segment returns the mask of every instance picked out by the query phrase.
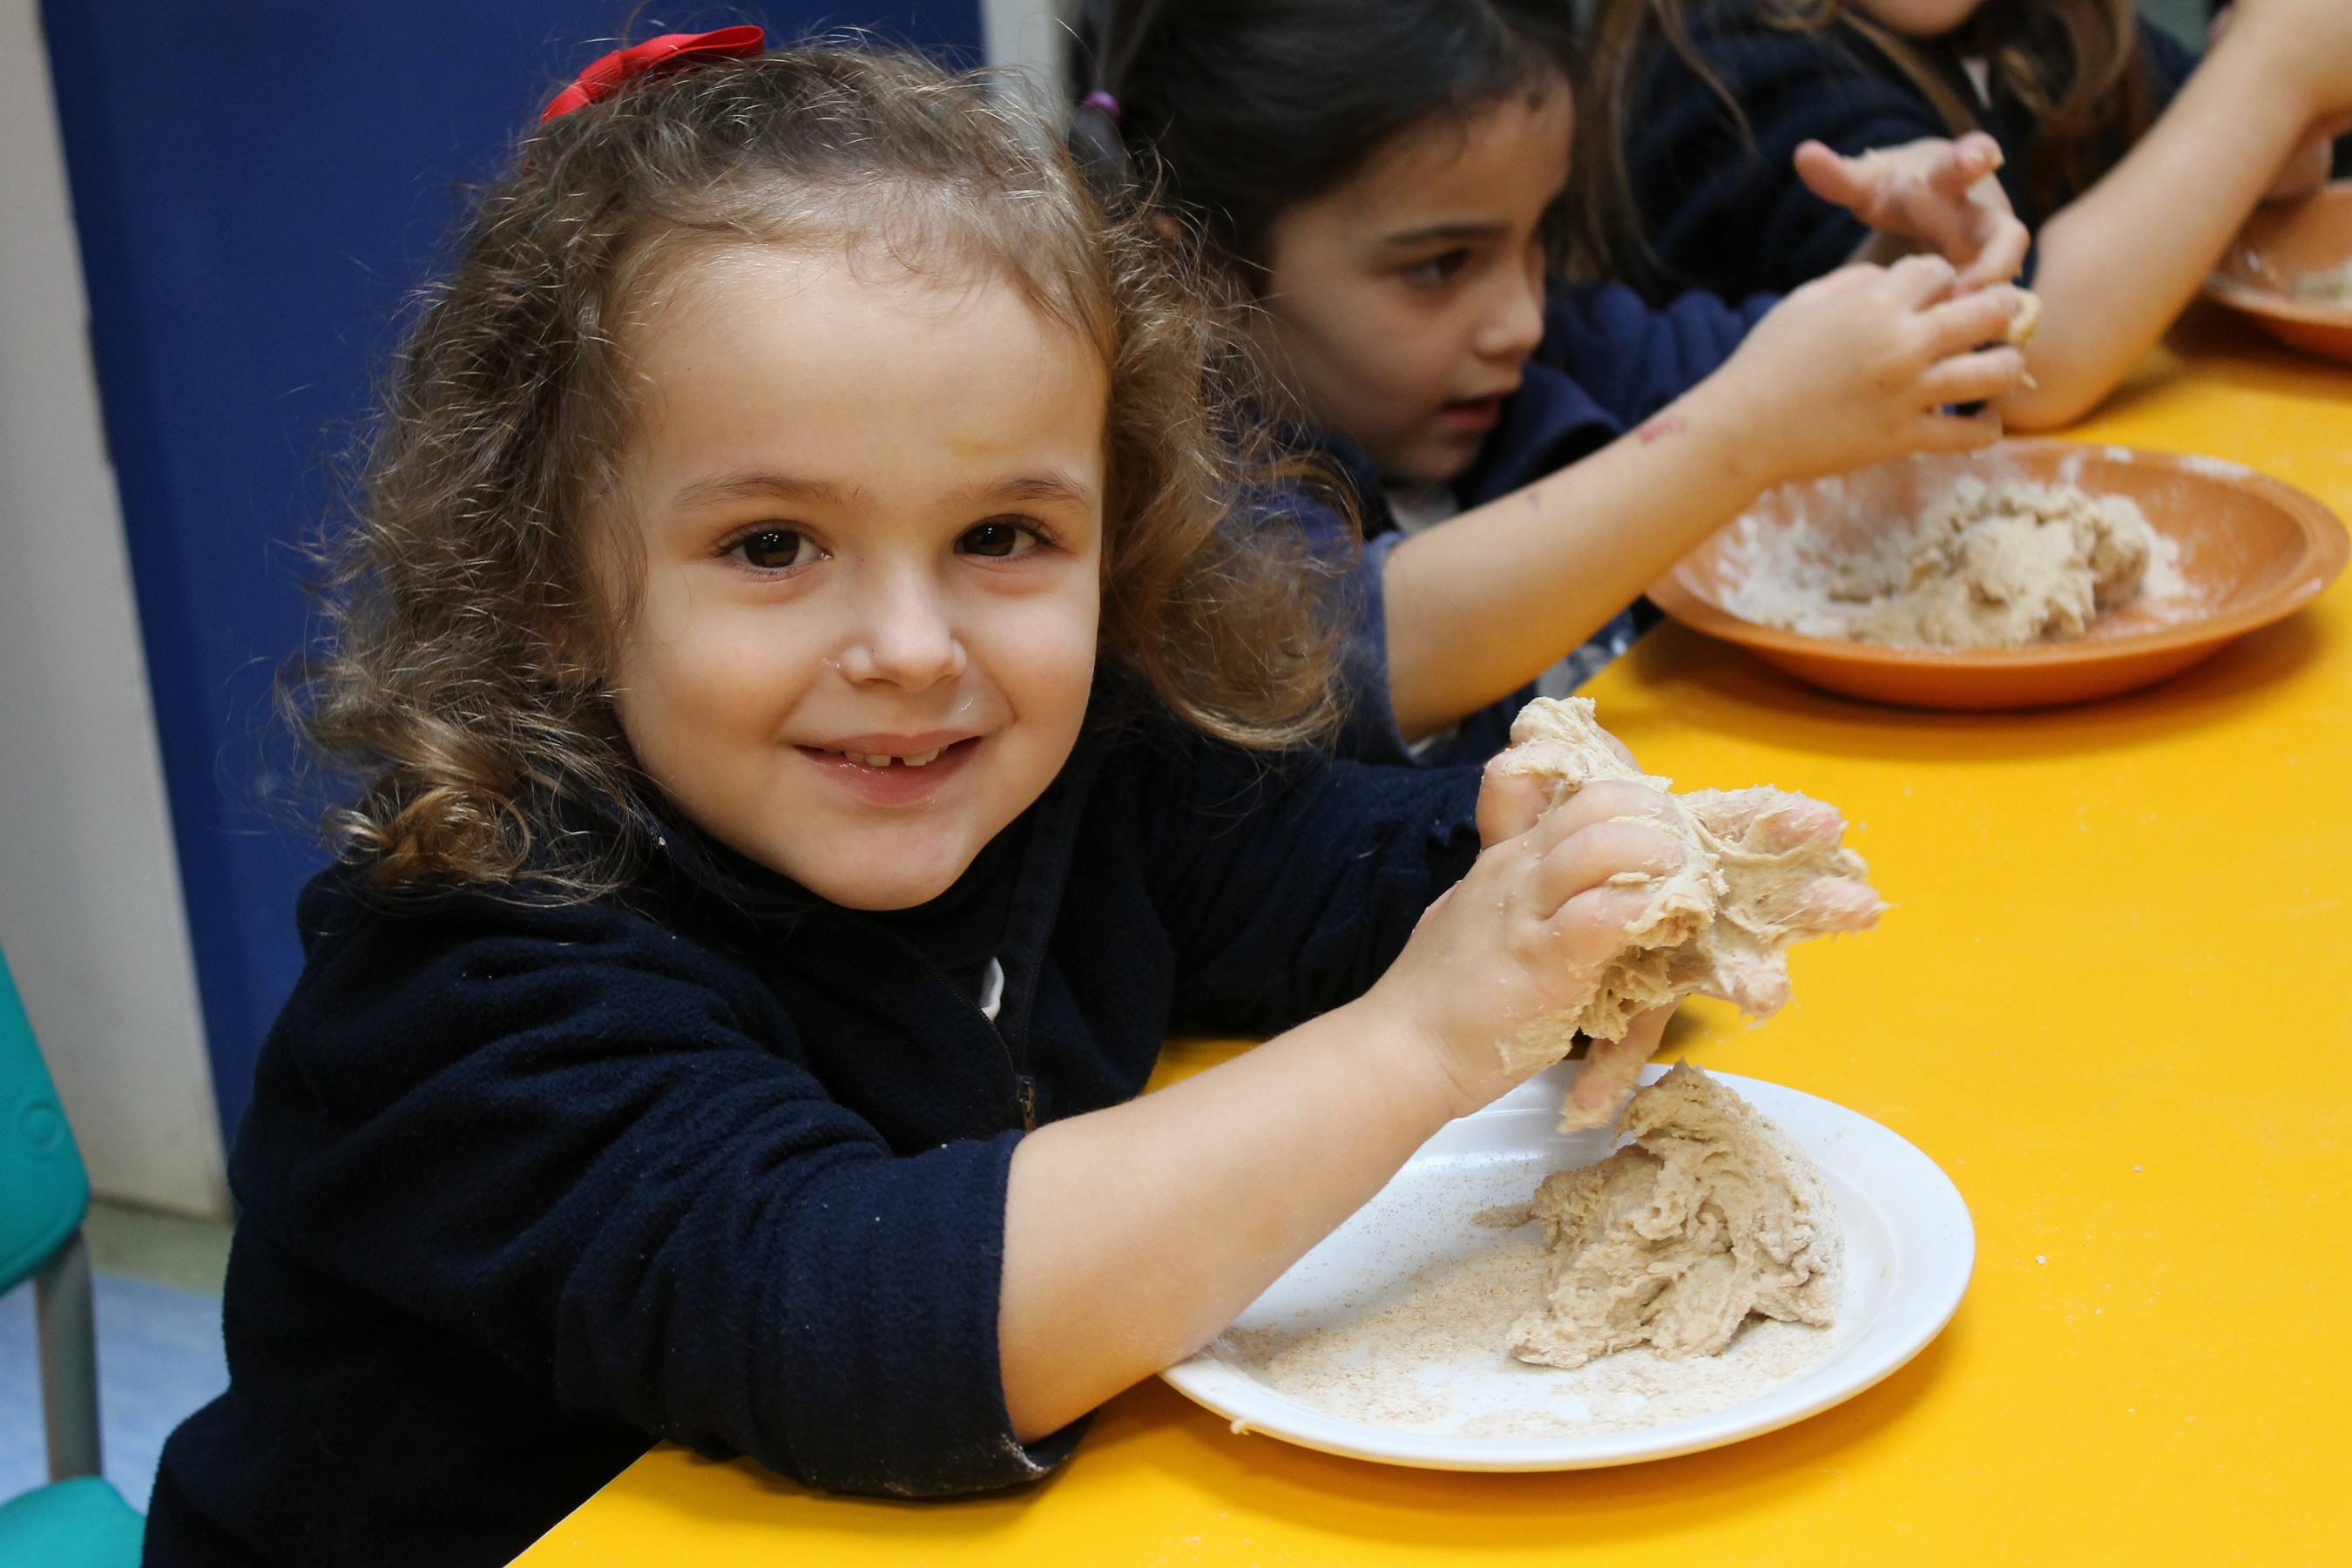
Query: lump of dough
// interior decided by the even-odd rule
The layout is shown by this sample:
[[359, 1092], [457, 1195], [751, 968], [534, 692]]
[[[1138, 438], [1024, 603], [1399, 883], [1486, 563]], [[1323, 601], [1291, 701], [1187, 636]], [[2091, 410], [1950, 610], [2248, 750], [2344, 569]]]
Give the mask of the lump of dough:
[[2137, 592], [2159, 547], [2158, 537], [2138, 508], [2125, 496], [2091, 496], [2074, 485], [1993, 484], [1965, 475], [1921, 517], [1902, 584], [1874, 597], [1852, 625], [1855, 640], [1890, 645], [1950, 647], [2020, 647], [2039, 640], [2080, 637], [2098, 613]]
[[[1535, 700], [1520, 711], [1496, 771], [1551, 779], [1555, 805], [1597, 778], [1642, 782], [1665, 795], [1665, 816], [1653, 823], [1682, 844], [1683, 866], [1664, 878], [1622, 873], [1616, 882], [1650, 888], [1650, 903], [1582, 1009], [1537, 1021], [1500, 1047], [1512, 1070], [1532, 1070], [1566, 1056], [1580, 1033], [1605, 1042], [1623, 1039], [1634, 1016], [1698, 992], [1730, 1001], [1752, 1015], [1768, 1016], [1789, 999], [1785, 949], [1799, 940], [1867, 923], [1875, 912], [1824, 908], [1807, 895], [1824, 878], [1866, 879], [1866, 864], [1837, 842], [1843, 825], [1833, 811], [1804, 796], [1767, 787], [1670, 795], [1670, 780], [1642, 773], [1609, 744], [1590, 699]], [[1563, 1126], [1601, 1125], [1616, 1104], [1612, 1099], [1596, 1120], [1571, 1102]]]
[[2336, 267], [2304, 275], [2295, 279], [2291, 289], [2292, 296], [2304, 302], [2339, 307], [2352, 307], [2352, 261], [2347, 261]]
[[2042, 301], [2037, 294], [2026, 289], [2016, 289], [2017, 305], [2004, 336], [2004, 341], [2010, 345], [2023, 349], [2030, 343], [2036, 332], [2042, 314]]
[[1550, 1257], [1546, 1299], [1512, 1329], [1512, 1350], [1520, 1360], [1570, 1369], [1613, 1352], [1647, 1342], [1667, 1358], [1719, 1354], [1751, 1313], [1821, 1328], [1832, 1326], [1838, 1295], [1842, 1241], [1833, 1206], [1817, 1168], [1795, 1144], [1744, 1100], [1697, 1068], [1684, 1063], [1633, 1097], [1624, 1114], [1633, 1142], [1597, 1163], [1549, 1175], [1535, 1194], [1531, 1213], [1544, 1224]]
[[2177, 542], [2158, 531], [2127, 496], [2090, 494], [2072, 483], [2039, 484], [1962, 475], [1914, 518], [1895, 522], [1867, 539], [1836, 546], [1807, 522], [1748, 538], [1745, 575], [1727, 582], [1725, 607], [1749, 620], [1809, 635], [1904, 647], [2011, 648], [2081, 636], [2098, 616], [2140, 595], [2162, 602], [2188, 595]]

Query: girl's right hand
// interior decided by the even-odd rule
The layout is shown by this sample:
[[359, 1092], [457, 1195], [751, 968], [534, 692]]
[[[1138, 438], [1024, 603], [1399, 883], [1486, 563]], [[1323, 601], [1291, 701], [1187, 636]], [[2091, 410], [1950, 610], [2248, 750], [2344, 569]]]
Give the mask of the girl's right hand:
[[[1430, 906], [1398, 959], [1365, 1000], [1413, 1030], [1455, 1090], [1452, 1115], [1465, 1114], [1498, 1098], [1528, 1075], [1507, 1068], [1500, 1044], [1537, 1019], [1582, 1007], [1609, 963], [1627, 945], [1629, 926], [1645, 914], [1651, 896], [1640, 881], [1675, 870], [1685, 851], [1670, 835], [1643, 820], [1661, 814], [1664, 797], [1642, 784], [1612, 781], [1593, 782], [1552, 808], [1546, 780], [1496, 773], [1490, 765], [1480, 795], [1479, 823], [1484, 851], [1464, 879]], [[1641, 880], [1612, 886], [1619, 876]]]
[[1956, 271], [1941, 258], [1914, 255], [1888, 268], [1852, 266], [1812, 280], [1790, 294], [1757, 325], [1725, 367], [1689, 396], [1728, 426], [1729, 450], [1746, 457], [1756, 489], [1850, 470], [1916, 451], [1954, 452], [1989, 446], [2002, 434], [1998, 416], [1989, 411], [1964, 416], [1942, 410], [2000, 396], [2019, 384], [2025, 371], [2021, 352], [2000, 342], [2021, 307], [2021, 292], [2005, 285], [1955, 297]]

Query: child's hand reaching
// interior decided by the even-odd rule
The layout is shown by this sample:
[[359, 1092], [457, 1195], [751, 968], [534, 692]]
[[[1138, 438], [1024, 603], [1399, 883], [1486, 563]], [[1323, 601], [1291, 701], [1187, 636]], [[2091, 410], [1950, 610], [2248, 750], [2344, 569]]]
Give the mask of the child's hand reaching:
[[1755, 489], [1853, 469], [1915, 451], [1960, 451], [1990, 445], [2002, 434], [1999, 416], [1988, 411], [1964, 416], [1941, 410], [1999, 396], [2021, 384], [2025, 363], [2020, 350], [2000, 343], [2027, 297], [2005, 285], [1955, 297], [1955, 268], [1939, 258], [1914, 255], [1886, 268], [1857, 264], [1813, 280], [1793, 292], [1759, 322], [1725, 368], [1683, 401], [1695, 421], [1724, 421], [1732, 436], [1726, 447]]
[[1809, 188], [1827, 201], [1845, 206], [1893, 245], [1865, 247], [1862, 259], [1891, 260], [1920, 246], [1948, 259], [1958, 271], [1956, 291], [1965, 293], [2006, 281], [2019, 273], [2030, 247], [2031, 234], [2013, 211], [1995, 174], [2004, 162], [1999, 143], [1984, 132], [1972, 132], [1955, 141], [1933, 137], [1852, 157], [1841, 155], [1819, 141], [1807, 141], [1795, 153], [1795, 168]]
[[[1465, 879], [1429, 908], [1402, 952], [1366, 1001], [1411, 1024], [1454, 1087], [1457, 1115], [1486, 1104], [1543, 1064], [1507, 1066], [1503, 1047], [1535, 1019], [1579, 1010], [1649, 905], [1646, 879], [1674, 871], [1685, 852], [1671, 836], [1640, 820], [1664, 810], [1663, 798], [1644, 785], [1617, 781], [1595, 782], [1553, 810], [1545, 780], [1489, 771], [1480, 795], [1479, 822], [1484, 851]], [[1637, 1024], [1633, 1034], [1654, 1047], [1667, 1009]]]

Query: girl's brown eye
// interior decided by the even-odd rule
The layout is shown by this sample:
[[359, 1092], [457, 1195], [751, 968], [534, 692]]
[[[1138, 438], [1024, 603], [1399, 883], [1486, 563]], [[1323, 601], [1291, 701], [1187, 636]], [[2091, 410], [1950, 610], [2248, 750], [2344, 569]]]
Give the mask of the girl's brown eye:
[[1456, 248], [1406, 268], [1405, 273], [1408, 281], [1421, 287], [1437, 287], [1452, 279], [1467, 263], [1471, 256], [1467, 248]]
[[989, 557], [1004, 557], [1021, 552], [1035, 542], [1029, 530], [1020, 524], [1003, 521], [995, 521], [977, 525], [964, 532], [958, 541], [958, 548], [962, 552]]
[[782, 570], [814, 558], [816, 552], [806, 535], [796, 530], [778, 527], [757, 530], [744, 536], [735, 547], [748, 563], [761, 570]]

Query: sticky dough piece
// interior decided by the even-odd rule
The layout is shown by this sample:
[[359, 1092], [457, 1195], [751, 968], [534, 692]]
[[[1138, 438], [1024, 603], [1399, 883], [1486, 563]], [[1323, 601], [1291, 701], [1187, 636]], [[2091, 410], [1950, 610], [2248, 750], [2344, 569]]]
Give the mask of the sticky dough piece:
[[1646, 1343], [1666, 1359], [1720, 1354], [1750, 1314], [1824, 1328], [1832, 1325], [1843, 1247], [1832, 1203], [1817, 1169], [1801, 1149], [1736, 1094], [1697, 1068], [1684, 1063], [1633, 1097], [1624, 1114], [1633, 1142], [1597, 1163], [1551, 1174], [1538, 1187], [1530, 1213], [1543, 1223], [1551, 1257], [1545, 1299], [1512, 1330], [1512, 1349], [1524, 1361], [1571, 1369], [1613, 1352]]
[[2036, 331], [2042, 314], [2042, 302], [2035, 292], [2017, 288], [2018, 303], [2003, 338], [2008, 344], [2022, 349], [2030, 343]]
[[1697, 992], [1728, 1000], [1755, 1016], [1769, 1016], [1790, 998], [1785, 950], [1798, 940], [1868, 924], [1884, 906], [1840, 910], [1807, 897], [1823, 878], [1866, 879], [1865, 862], [1838, 843], [1843, 826], [1834, 810], [1807, 797], [1769, 787], [1672, 795], [1670, 780], [1641, 773], [1608, 743], [1590, 699], [1537, 700], [1521, 710], [1496, 770], [1551, 780], [1554, 806], [1595, 779], [1644, 783], [1665, 797], [1662, 816], [1643, 819], [1679, 841], [1685, 851], [1682, 866], [1667, 875], [1620, 874], [1613, 883], [1650, 889], [1648, 906], [1628, 928], [1628, 945], [1610, 963], [1583, 1007], [1538, 1019], [1499, 1047], [1511, 1071], [1530, 1072], [1565, 1057], [1580, 1033], [1596, 1042], [1562, 1108], [1562, 1131], [1605, 1125], [1638, 1077], [1639, 1051], [1609, 1047], [1624, 1040], [1633, 1016]]

